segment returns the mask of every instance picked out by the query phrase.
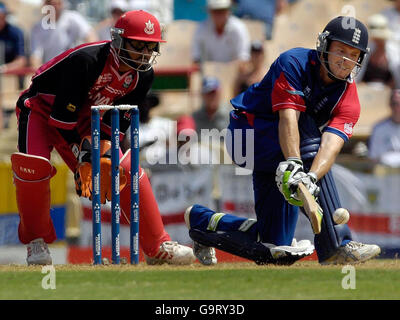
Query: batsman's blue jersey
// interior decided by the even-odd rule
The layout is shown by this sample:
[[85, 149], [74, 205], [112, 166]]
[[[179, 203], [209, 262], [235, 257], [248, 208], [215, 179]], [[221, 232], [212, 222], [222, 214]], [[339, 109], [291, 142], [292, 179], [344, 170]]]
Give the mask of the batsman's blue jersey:
[[[234, 109], [231, 113], [229, 129], [254, 129], [254, 170], [274, 171], [279, 162], [283, 160], [278, 137], [278, 109], [291, 108], [305, 113], [313, 120], [311, 125], [319, 128], [318, 135], [324, 132], [331, 132], [339, 136], [346, 142], [352, 135], [354, 126], [359, 119], [360, 111], [360, 105], [355, 84], [351, 79], [347, 81], [338, 81], [325, 86], [320, 76], [320, 61], [316, 50], [301, 48], [294, 48], [283, 53], [274, 61], [263, 80], [249, 87], [246, 91], [231, 99], [231, 103]], [[308, 127], [307, 123], [301, 123], [304, 118], [300, 117], [299, 126]], [[310, 132], [314, 131], [310, 127]]]

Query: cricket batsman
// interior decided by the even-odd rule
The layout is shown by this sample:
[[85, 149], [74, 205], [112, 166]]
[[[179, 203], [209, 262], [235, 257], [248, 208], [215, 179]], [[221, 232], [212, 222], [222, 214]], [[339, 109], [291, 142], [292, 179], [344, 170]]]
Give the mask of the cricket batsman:
[[[20, 241], [27, 246], [27, 264], [51, 265], [52, 261], [47, 244], [52, 243], [56, 238], [55, 230], [50, 216], [50, 179], [56, 174], [56, 170], [50, 162], [50, 154], [54, 147], [74, 174], [77, 194], [91, 199], [91, 153], [90, 128], [91, 124], [90, 109], [92, 105], [116, 105], [123, 104], [140, 105], [151, 87], [154, 76], [153, 65], [160, 54], [160, 43], [163, 42], [160, 24], [154, 16], [143, 10], [125, 12], [111, 29], [112, 40], [84, 44], [66, 51], [40, 67], [33, 76], [30, 87], [21, 94], [17, 102], [16, 110], [18, 121], [18, 151], [11, 156], [12, 167], [16, 189], [16, 197], [20, 218], [18, 233]], [[173, 242], [164, 228], [159, 209], [146, 173], [140, 167], [139, 172], [140, 211], [140, 243], [148, 264], [191, 264], [195, 259], [192, 248]], [[110, 112], [106, 111], [102, 116], [101, 125], [101, 199], [103, 203], [111, 199], [111, 161], [109, 156], [111, 128]], [[121, 218], [129, 221], [130, 209], [130, 149], [123, 155], [121, 150], [120, 179]], [[120, 113], [120, 140], [123, 140], [130, 123], [129, 111]]]
[[[274, 61], [264, 78], [231, 100], [232, 108], [228, 130], [232, 133], [232, 144], [226, 139], [227, 147], [235, 164], [245, 167], [247, 163], [240, 163], [234, 156], [235, 146], [241, 146], [242, 154], [246, 149], [245, 129], [254, 130], [254, 155], [244, 155], [244, 159], [253, 159], [253, 183], [256, 219], [245, 219], [230, 214], [218, 213], [200, 205], [194, 205], [186, 210], [185, 219], [191, 237], [194, 241], [194, 254], [204, 264], [217, 264], [214, 247], [260, 263], [291, 264], [312, 252], [310, 243], [305, 240], [293, 242], [299, 207], [304, 206], [297, 193], [300, 181], [317, 200], [323, 212], [319, 213], [320, 232], [315, 232], [314, 244], [320, 264], [350, 264], [362, 262], [375, 257], [381, 252], [377, 245], [360, 243], [353, 240], [348, 224], [336, 225], [331, 215], [341, 206], [331, 168], [344, 143], [350, 139], [360, 114], [360, 106], [354, 77], [361, 67], [368, 50], [368, 31], [364, 24], [355, 18], [339, 16], [331, 20], [318, 36], [316, 49], [294, 48], [283, 53]], [[233, 130], [241, 130], [243, 136], [238, 139]]]

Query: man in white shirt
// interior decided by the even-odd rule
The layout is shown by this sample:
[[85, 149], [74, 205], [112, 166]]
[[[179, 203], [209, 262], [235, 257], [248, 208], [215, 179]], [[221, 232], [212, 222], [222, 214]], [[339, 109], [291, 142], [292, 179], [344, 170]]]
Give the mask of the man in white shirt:
[[113, 0], [110, 5], [109, 12], [109, 17], [98, 23], [96, 27], [94, 28], [96, 29], [99, 40], [111, 40], [111, 36], [110, 31], [111, 27], [113, 27], [120, 17], [127, 11], [128, 11], [128, 5], [126, 1], [124, 0]]
[[44, 24], [43, 18], [35, 24], [31, 31], [31, 63], [33, 67], [37, 67], [63, 52], [82, 43], [98, 41], [94, 30], [81, 14], [75, 11], [64, 10], [64, 0], [44, 0], [44, 6], [52, 6], [55, 10], [42, 10], [47, 15], [51, 15], [54, 11], [55, 17], [55, 23], [53, 27], [51, 24], [51, 19], [46, 19]]
[[393, 5], [383, 10], [381, 14], [385, 16], [388, 22], [388, 27], [391, 31], [391, 36], [387, 43], [387, 51], [389, 63], [394, 71], [393, 75], [395, 79], [395, 87], [400, 89], [400, 75], [399, 77], [400, 69], [400, 0], [393, 0]]
[[391, 116], [379, 122], [374, 126], [369, 143], [369, 157], [385, 165], [393, 167], [400, 167], [400, 89], [396, 89], [392, 91], [390, 100]]
[[231, 14], [231, 0], [207, 0], [207, 7], [209, 14], [209, 18], [199, 24], [195, 32], [192, 45], [192, 59], [194, 63], [200, 63], [204, 61], [227, 62], [236, 61], [243, 62], [249, 60], [250, 54], [250, 38], [246, 25], [239, 19]]
[[174, 0], [128, 0], [129, 6], [129, 10], [144, 10], [154, 15], [164, 27], [171, 23], [174, 19]]

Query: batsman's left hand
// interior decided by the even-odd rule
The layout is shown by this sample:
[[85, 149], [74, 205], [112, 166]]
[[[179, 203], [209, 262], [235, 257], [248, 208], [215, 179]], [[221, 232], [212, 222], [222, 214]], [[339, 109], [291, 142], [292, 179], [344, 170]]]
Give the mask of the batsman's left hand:
[[303, 168], [303, 164], [301, 159], [295, 158], [288, 158], [288, 160], [281, 162], [278, 167], [276, 171], [276, 179], [277, 185], [280, 191], [284, 196], [286, 200], [291, 204], [297, 206], [303, 206], [302, 201], [298, 198], [297, 191], [298, 185], [300, 182], [304, 184], [313, 196], [316, 197], [319, 192], [319, 188], [316, 183], [317, 179], [316, 175], [313, 173], [305, 173]]
[[305, 175], [301, 159], [297, 158], [288, 158], [286, 161], [280, 162], [276, 171], [276, 182], [278, 187], [280, 191], [283, 195], [286, 201], [291, 204], [297, 206], [302, 206], [302, 202], [297, 196], [297, 188], [296, 179], [302, 177], [302, 175]]

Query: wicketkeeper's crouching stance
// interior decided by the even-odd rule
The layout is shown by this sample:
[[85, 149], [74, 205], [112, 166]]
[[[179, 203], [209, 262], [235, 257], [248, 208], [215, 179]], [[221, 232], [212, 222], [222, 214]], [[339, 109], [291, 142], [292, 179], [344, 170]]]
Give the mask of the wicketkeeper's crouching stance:
[[[245, 219], [230, 214], [218, 213], [198, 204], [186, 209], [185, 220], [194, 243], [194, 254], [203, 264], [210, 265], [217, 263], [215, 248], [249, 259], [261, 264], [291, 264], [301, 258], [311, 254], [315, 247], [320, 264], [345, 264], [363, 262], [380, 254], [380, 248], [376, 245], [368, 245], [353, 241], [348, 225], [335, 225], [332, 216], [333, 212], [341, 206], [332, 174], [330, 170], [345, 141], [350, 138], [360, 113], [360, 107], [353, 73], [358, 71], [368, 50], [368, 33], [366, 27], [357, 19], [346, 17], [337, 17], [329, 22], [318, 38], [317, 50], [297, 48], [282, 53], [272, 65], [263, 80], [231, 100], [234, 109], [230, 115], [230, 124], [228, 128], [231, 132], [232, 144], [227, 138], [227, 148], [236, 164], [249, 167], [249, 163], [238, 163], [233, 155], [237, 154], [248, 161], [252, 160], [256, 219]], [[294, 236], [299, 206], [309, 219], [315, 233], [314, 246], [309, 240], [295, 241]], [[306, 187], [312, 201], [317, 197], [321, 210], [305, 210], [309, 203], [305, 203], [299, 192], [300, 182]], [[246, 130], [254, 130], [254, 155], [245, 155]], [[233, 130], [241, 130], [242, 138], [234, 135]], [[235, 147], [242, 149], [235, 153]]]
[[[154, 76], [152, 66], [159, 53], [160, 42], [162, 42], [160, 25], [155, 17], [144, 11], [131, 11], [124, 14], [111, 30], [112, 40], [86, 44], [66, 51], [40, 67], [33, 77], [31, 86], [22, 93], [17, 103], [18, 131], [19, 129], [18, 150], [11, 157], [20, 221], [18, 233], [20, 241], [28, 246], [27, 264], [51, 264], [52, 260], [47, 244], [57, 239], [50, 215], [50, 180], [57, 172], [50, 162], [50, 153], [54, 147], [74, 173], [77, 193], [84, 197], [91, 198], [91, 189], [90, 106], [103, 104], [114, 105], [124, 104], [140, 105], [151, 86]], [[151, 186], [145, 172], [140, 168], [139, 176], [140, 208], [140, 244], [148, 264], [191, 264], [195, 259], [192, 248], [173, 242], [165, 230]], [[110, 141], [110, 112], [106, 111], [102, 116], [101, 129], [102, 150], [101, 165], [101, 178], [102, 203], [111, 199], [111, 161], [109, 155]], [[123, 155], [121, 151], [120, 178], [121, 219], [126, 219], [129, 223], [130, 209], [130, 149]], [[127, 111], [120, 113], [120, 136], [122, 141], [130, 123], [130, 115]]]

